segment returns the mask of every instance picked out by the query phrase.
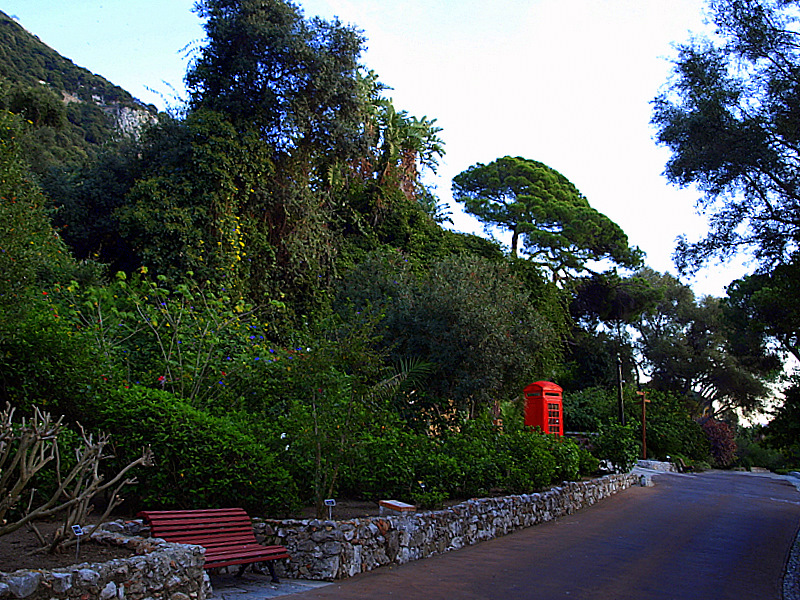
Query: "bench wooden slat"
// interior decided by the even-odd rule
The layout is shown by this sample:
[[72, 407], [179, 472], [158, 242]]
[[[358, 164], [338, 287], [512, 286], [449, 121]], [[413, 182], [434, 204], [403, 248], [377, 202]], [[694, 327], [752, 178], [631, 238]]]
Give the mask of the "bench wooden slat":
[[219, 536], [231, 538], [245, 538], [252, 542], [255, 539], [253, 535], [252, 530], [248, 531], [244, 530], [212, 530], [208, 528], [202, 530], [198, 529], [191, 530], [171, 529], [166, 529], [151, 525], [151, 530], [158, 532], [158, 537], [162, 537], [167, 536], [171, 538], [193, 538], [205, 538], [213, 536]]
[[[206, 533], [190, 533], [184, 534], [180, 533], [178, 534], [173, 534], [169, 536], [170, 541], [181, 540], [200, 540], [212, 542], [214, 541], [247, 544], [256, 544], [258, 543], [252, 535], [247, 535], [244, 533], [238, 533], [230, 535], [221, 533], [216, 534]], [[181, 542], [185, 544], [190, 542]]]
[[246, 565], [251, 563], [266, 562], [275, 581], [274, 569], [270, 561], [291, 557], [284, 546], [265, 546], [257, 542], [250, 518], [243, 509], [236, 509], [207, 509], [183, 511], [142, 511], [138, 515], [150, 525], [152, 535], [170, 542], [199, 545], [205, 549], [206, 561], [204, 567], [208, 569], [234, 565]]

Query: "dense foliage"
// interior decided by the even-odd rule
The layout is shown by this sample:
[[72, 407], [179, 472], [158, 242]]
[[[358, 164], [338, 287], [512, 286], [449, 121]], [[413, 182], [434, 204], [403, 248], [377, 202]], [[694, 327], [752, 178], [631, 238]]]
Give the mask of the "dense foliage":
[[[606, 388], [587, 388], [578, 392], [564, 394], [565, 428], [569, 431], [589, 432], [591, 440], [598, 435], [596, 443], [605, 449], [599, 453], [612, 460], [616, 457], [629, 465], [632, 459], [641, 458], [642, 448], [642, 419], [641, 398], [633, 388], [624, 388], [624, 403], [627, 426], [618, 425], [618, 404], [616, 392]], [[648, 403], [646, 409], [646, 440], [648, 457], [665, 460], [669, 456], [679, 456], [696, 461], [709, 461], [709, 443], [700, 424], [688, 415], [684, 399], [675, 393], [649, 391], [647, 395]]]
[[[727, 301], [700, 299], [674, 278], [644, 269], [630, 274], [641, 258], [618, 226], [593, 209], [565, 177], [538, 161], [507, 158], [471, 168], [456, 179], [456, 190], [489, 224], [508, 228], [522, 241], [524, 256], [507, 255], [497, 242], [443, 229], [444, 209], [423, 180], [445, 152], [434, 120], [400, 111], [383, 94], [385, 87], [359, 63], [364, 36], [354, 27], [305, 17], [298, 6], [281, 0], [205, 0], [198, 5], [209, 35], [187, 75], [192, 99], [182, 115], [163, 115], [139, 138], [96, 137], [92, 148], [74, 143], [73, 104], [58, 100], [77, 74], [60, 61], [46, 88], [6, 73], [0, 130], [0, 398], [29, 414], [35, 404], [93, 431], [112, 431], [117, 469], [150, 445], [156, 461], [128, 494], [129, 508], [243, 506], [256, 513], [285, 514], [339, 495], [371, 499], [389, 495], [430, 507], [457, 496], [527, 492], [596, 472], [601, 458], [624, 471], [641, 452], [641, 412], [634, 386], [642, 373], [648, 379], [647, 455], [674, 456], [729, 465], [731, 409], [757, 406], [778, 363], [771, 345], [776, 339], [792, 352], [791, 312], [779, 323], [769, 316], [777, 295], [791, 288], [791, 272], [736, 285]], [[520, 390], [529, 382], [548, 379], [564, 385], [566, 430], [582, 432], [582, 444], [528, 430], [523, 424]], [[783, 444], [793, 430], [792, 394], [765, 438]], [[610, 258], [620, 272], [590, 273], [586, 262]], [[627, 426], [618, 424], [618, 375], [622, 373]], [[704, 429], [692, 418], [713, 416]], [[47, 160], [31, 163], [38, 147]]]
[[[129, 497], [132, 505], [185, 507], [242, 504], [257, 512], [287, 513], [304, 503], [343, 493], [366, 495], [369, 481], [426, 505], [479, 490], [531, 491], [594, 466], [575, 446], [521, 431], [518, 417], [512, 434], [488, 426], [488, 404], [514, 398], [530, 371], [554, 369], [565, 320], [559, 297], [539, 275], [509, 264], [496, 245], [443, 230], [421, 175], [443, 152], [433, 121], [408, 116], [379, 95], [382, 85], [356, 67], [361, 41], [353, 30], [304, 18], [296, 7], [278, 2], [227, 7], [211, 2], [200, 10], [209, 20], [209, 44], [188, 77], [196, 93], [184, 118], [164, 117], [139, 140], [110, 145], [53, 179], [41, 178], [58, 208], [55, 219], [76, 258], [104, 260], [124, 272], [102, 278], [100, 264], [77, 264], [50, 224], [44, 200], [13, 134], [22, 130], [11, 115], [4, 178], [11, 188], [6, 198], [6, 316], [24, 314], [2, 337], [4, 396], [25, 409], [40, 403], [88, 427], [114, 431], [118, 465], [143, 445], [151, 445], [157, 466], [141, 474]], [[244, 58], [255, 48], [286, 61], [286, 68], [317, 72], [322, 87], [333, 92], [332, 76], [349, 92], [350, 109], [339, 98], [312, 93], [287, 77], [264, 79], [261, 96], [226, 86], [227, 100], [209, 90], [233, 63], [214, 54], [240, 32], [240, 17], [253, 26], [236, 49]], [[63, 127], [59, 102], [10, 94], [10, 107], [29, 119], [26, 141], [50, 127]], [[396, 442], [409, 450], [402, 486], [374, 475], [376, 460], [397, 472], [390, 456], [379, 455]], [[480, 448], [491, 470], [457, 464], [443, 444]], [[415, 307], [383, 296], [377, 274], [402, 281]], [[381, 254], [393, 256], [397, 272], [371, 270]], [[247, 67], [256, 78], [265, 64], [261, 57]], [[466, 437], [470, 428], [483, 431], [481, 444]], [[325, 101], [351, 112], [331, 114]], [[497, 361], [481, 361], [482, 351], [496, 355]]]
[[643, 275], [662, 294], [646, 312], [641, 313], [634, 326], [640, 337], [639, 342], [642, 358], [650, 368], [653, 388], [666, 391], [671, 390], [681, 394], [694, 406], [693, 415], [699, 418], [716, 413], [722, 414], [735, 408], [751, 413], [760, 408], [762, 400], [768, 396], [768, 384], [775, 380], [781, 363], [766, 345], [756, 343], [737, 333], [735, 325], [724, 312], [722, 303], [718, 298], [706, 297], [697, 300], [691, 290], [671, 276], [646, 271]]
[[414, 405], [408, 408], [414, 421], [424, 414], [429, 422], [479, 415], [493, 400], [513, 398], [526, 383], [527, 374], [534, 372], [551, 376], [558, 363], [561, 333], [557, 323], [548, 320], [538, 309], [554, 311], [553, 307], [537, 300], [505, 263], [472, 256], [452, 256], [432, 264], [423, 275], [415, 275], [408, 261], [401, 255], [373, 255], [343, 279], [337, 302], [343, 311], [383, 311], [383, 344], [396, 362], [405, 358], [417, 358], [435, 366], [435, 371], [425, 390], [413, 399]]
[[795, 466], [800, 464], [800, 383], [795, 376], [785, 393], [785, 398], [783, 403], [776, 411], [773, 419], [766, 428], [765, 434], [767, 445], [779, 450], [785, 455], [787, 465]]

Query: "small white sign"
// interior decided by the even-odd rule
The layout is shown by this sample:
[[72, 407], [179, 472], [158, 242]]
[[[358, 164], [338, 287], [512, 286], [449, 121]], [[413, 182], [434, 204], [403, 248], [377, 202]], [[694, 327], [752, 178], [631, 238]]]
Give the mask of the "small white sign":
[[334, 499], [325, 499], [324, 501], [324, 505], [329, 507], [336, 506], [336, 500]]
[[84, 531], [82, 529], [80, 525], [72, 525], [72, 530], [75, 536], [79, 537], [84, 535]]

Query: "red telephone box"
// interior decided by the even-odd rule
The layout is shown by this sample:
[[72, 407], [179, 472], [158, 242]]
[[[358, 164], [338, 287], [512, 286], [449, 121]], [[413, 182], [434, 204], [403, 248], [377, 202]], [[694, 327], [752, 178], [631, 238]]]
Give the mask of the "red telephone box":
[[525, 426], [540, 427], [543, 432], [563, 436], [563, 411], [562, 388], [554, 383], [543, 381], [539, 381], [524, 387], [525, 409]]

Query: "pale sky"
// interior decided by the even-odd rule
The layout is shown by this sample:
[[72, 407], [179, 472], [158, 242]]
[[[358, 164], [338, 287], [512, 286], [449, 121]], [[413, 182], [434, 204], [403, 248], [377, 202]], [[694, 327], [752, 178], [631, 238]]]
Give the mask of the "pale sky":
[[[368, 40], [362, 62], [390, 86], [395, 106], [417, 116], [437, 119], [447, 151], [436, 178], [429, 178], [440, 198], [458, 210], [449, 193], [452, 177], [477, 162], [487, 163], [507, 154], [537, 160], [556, 169], [573, 182], [593, 206], [620, 225], [633, 243], [646, 252], [648, 265], [659, 271], [674, 271], [671, 260], [676, 236], [685, 233], [693, 240], [701, 235], [706, 222], [695, 214], [696, 191], [675, 189], [662, 175], [669, 152], [654, 145], [650, 103], [669, 78], [674, 45], [703, 30], [703, 0], [309, 0], [299, 2], [307, 16], [337, 17], [362, 29]], [[182, 81], [188, 62], [185, 50], [203, 42], [202, 24], [192, 9], [195, 0], [0, 0], [0, 8], [61, 54], [160, 108], [174, 103], [172, 90], [183, 93]], [[688, 282], [698, 294], [724, 295], [724, 286], [744, 273], [742, 265], [713, 265]], [[454, 229], [481, 233], [482, 227], [464, 215], [454, 217]]]

